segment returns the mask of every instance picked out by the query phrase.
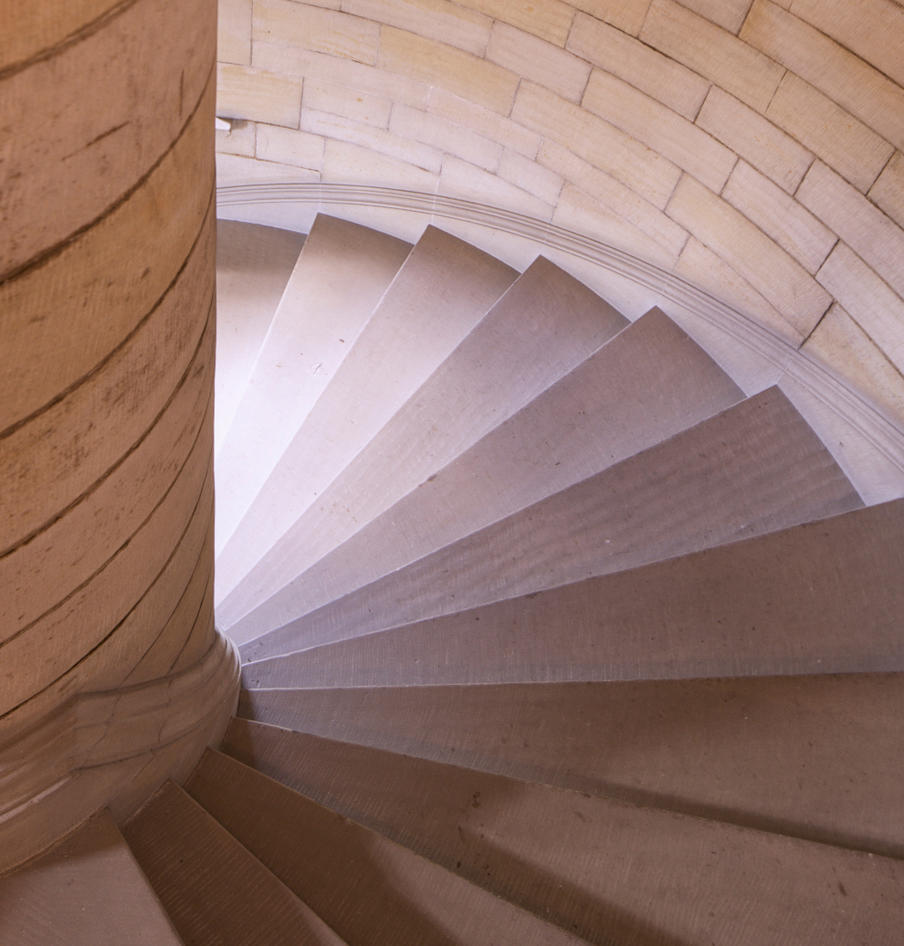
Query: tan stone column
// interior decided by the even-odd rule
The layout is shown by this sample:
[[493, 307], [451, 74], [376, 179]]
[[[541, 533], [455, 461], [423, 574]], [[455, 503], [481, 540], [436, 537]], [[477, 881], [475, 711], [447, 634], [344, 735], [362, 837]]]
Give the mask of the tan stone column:
[[212, 607], [212, 437], [215, 316], [213, 116], [215, 88], [216, 0], [9, 0], [0, 13], [0, 864], [0, 870], [38, 851], [105, 803], [122, 817], [166, 777], [183, 777], [208, 741], [217, 738], [235, 699], [237, 668], [233, 651], [214, 631]]

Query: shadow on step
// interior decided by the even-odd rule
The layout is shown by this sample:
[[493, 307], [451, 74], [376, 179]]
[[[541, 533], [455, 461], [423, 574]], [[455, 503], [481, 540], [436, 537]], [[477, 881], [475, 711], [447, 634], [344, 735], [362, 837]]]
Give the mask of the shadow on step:
[[904, 731], [898, 723], [904, 688], [904, 673], [598, 683], [241, 691], [239, 716], [318, 737], [612, 798], [617, 800], [902, 859], [904, 848], [899, 822], [902, 793], [899, 766]]
[[455, 946], [460, 943], [488, 941], [514, 944], [535, 928], [536, 921], [460, 879], [402, 847], [322, 806], [227, 756], [209, 750], [186, 787], [191, 795], [293, 892], [319, 915], [339, 936], [350, 943], [380, 943], [416, 946]]
[[335, 743], [271, 727], [235, 719], [224, 742], [224, 751], [307, 799], [393, 841], [466, 880], [598, 946], [620, 944], [676, 946], [685, 940], [668, 936], [629, 906], [611, 903], [600, 887], [617, 890], [625, 873], [637, 870], [633, 851], [620, 849], [616, 842], [597, 847], [588, 839], [608, 829], [598, 819], [600, 810], [585, 793], [549, 792], [541, 787], [356, 746]]
[[[693, 946], [691, 941], [676, 937], [646, 921], [641, 917], [614, 904], [603, 901], [578, 885], [563, 881], [560, 876], [540, 868], [489, 839], [484, 832], [465, 831], [459, 827], [459, 836], [464, 846], [477, 848], [471, 865], [461, 861], [447, 866], [470, 882], [500, 894], [523, 908], [539, 914], [544, 919], [598, 946]], [[594, 872], [619, 873], [622, 867], [617, 863], [595, 865]], [[500, 885], [495, 876], [500, 872], [510, 878], [517, 878], [517, 889], [509, 889], [505, 881]]]

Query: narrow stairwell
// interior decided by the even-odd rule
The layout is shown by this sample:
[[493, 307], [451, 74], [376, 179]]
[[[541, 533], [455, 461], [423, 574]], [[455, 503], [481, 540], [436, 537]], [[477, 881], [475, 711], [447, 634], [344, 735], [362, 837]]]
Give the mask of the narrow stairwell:
[[844, 472], [778, 386], [750, 396], [658, 308], [632, 322], [542, 257], [522, 273], [432, 226], [414, 246], [351, 223], [321, 215], [307, 237], [233, 223], [222, 227], [217, 395], [217, 625], [241, 650], [243, 687], [235, 719], [182, 787], [169, 782], [123, 826], [100, 812], [56, 847], [0, 880], [0, 944], [337, 944], [387, 946], [592, 943], [601, 946], [896, 946], [904, 928], [904, 658], [904, 498], [867, 508]]

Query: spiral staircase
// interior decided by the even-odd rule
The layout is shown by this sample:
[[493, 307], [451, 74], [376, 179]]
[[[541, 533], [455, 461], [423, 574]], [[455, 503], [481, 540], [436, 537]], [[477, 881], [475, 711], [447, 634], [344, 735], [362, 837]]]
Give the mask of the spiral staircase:
[[169, 782], [124, 826], [102, 812], [47, 853], [0, 881], [0, 941], [12, 944], [554, 944], [896, 944], [904, 927], [902, 576], [904, 572], [904, 499], [867, 507], [827, 450], [778, 387], [747, 397], [723, 370], [658, 308], [632, 322], [542, 256], [522, 273], [433, 226], [413, 245], [356, 224], [320, 215], [307, 237], [243, 224], [222, 224], [217, 430], [217, 621], [243, 658], [243, 691], [222, 745], [208, 750], [184, 787]]

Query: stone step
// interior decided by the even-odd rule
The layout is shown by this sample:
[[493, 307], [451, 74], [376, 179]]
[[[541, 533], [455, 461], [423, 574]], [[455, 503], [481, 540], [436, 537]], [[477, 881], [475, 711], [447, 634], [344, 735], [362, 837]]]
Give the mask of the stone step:
[[305, 239], [304, 235], [290, 231], [227, 220], [218, 220], [217, 225], [217, 368], [215, 388], [217, 411], [215, 426], [215, 455], [219, 452], [243, 396], [261, 347]]
[[[448, 356], [514, 281], [518, 273], [494, 258], [441, 231], [429, 227], [405, 261], [349, 353], [292, 438], [278, 464], [219, 553], [216, 601], [220, 602], [318, 496]], [[338, 277], [353, 283], [352, 274], [345, 272]]]
[[109, 814], [101, 813], [89, 820], [46, 853], [31, 861], [24, 868], [0, 878], [0, 942], [17, 946], [96, 946], [103, 943], [133, 944], [137, 946], [183, 946], [181, 940], [149, 883]]
[[383, 944], [394, 946], [445, 946], [450, 944], [491, 943], [501, 946], [550, 946], [583, 942], [578, 937], [522, 909], [380, 835], [346, 819], [226, 755], [209, 750], [188, 783], [187, 791], [291, 889], [313, 907], [350, 945]]
[[240, 946], [265, 943], [275, 946], [295, 946], [300, 943], [316, 946], [342, 946], [343, 940], [207, 812], [177, 785], [168, 782], [123, 829], [126, 839], [181, 936], [186, 946], [214, 946], [219, 943]]
[[217, 456], [217, 553], [221, 551], [315, 404], [338, 371], [411, 249], [408, 243], [355, 224], [322, 215], [317, 218], [277, 303], [271, 310], [267, 334], [257, 355], [224, 443]]
[[[839, 941], [885, 941], [897, 934], [895, 922], [885, 905], [899, 896], [896, 888], [904, 878], [904, 862], [606, 798], [323, 739], [256, 724], [235, 721], [225, 748], [285, 785], [478, 884], [597, 943], [724, 942], [754, 946], [775, 940], [776, 930], [794, 944], [821, 943], [828, 933]], [[854, 912], [850, 896], [860, 896]]]
[[514, 284], [434, 373], [257, 564], [219, 609], [219, 619], [225, 627], [261, 603], [455, 458], [562, 377], [629, 323], [614, 309], [572, 277], [541, 257]]
[[550, 388], [289, 585], [271, 601], [230, 628], [230, 634], [239, 644], [273, 629], [593, 475], [742, 400], [743, 394], [706, 354], [660, 311], [653, 309]]
[[772, 388], [662, 443], [426, 557], [242, 647], [245, 662], [354, 637], [432, 617], [438, 617], [591, 577], [620, 571], [857, 508], [861, 501], [830, 455], [778, 389]]
[[513, 598], [489, 605], [243, 666], [243, 684], [248, 688], [432, 685], [587, 681], [881, 671], [904, 671], [899, 632], [904, 623], [904, 599], [899, 582], [904, 572], [904, 500], [900, 500], [626, 571]]
[[[904, 859], [904, 827], [898, 815], [904, 805], [904, 781], [900, 777], [900, 760], [904, 747], [904, 674], [891, 673], [615, 682], [260, 690], [242, 691], [238, 716], [307, 734], [594, 794]], [[228, 752], [252, 752], [243, 723], [236, 721], [226, 735]]]

